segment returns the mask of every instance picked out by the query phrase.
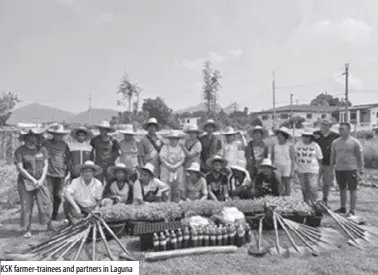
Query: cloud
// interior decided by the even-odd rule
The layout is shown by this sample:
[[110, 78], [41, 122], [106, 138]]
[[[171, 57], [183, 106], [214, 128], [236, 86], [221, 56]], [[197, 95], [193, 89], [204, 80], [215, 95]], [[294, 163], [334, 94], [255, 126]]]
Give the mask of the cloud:
[[241, 56], [244, 52], [240, 49], [235, 49], [237, 50], [230, 50], [228, 54], [226, 55], [221, 55], [213, 51], [208, 52], [207, 56], [192, 60], [185, 59], [181, 61], [175, 61], [176, 65], [183, 67], [190, 70], [201, 71], [202, 68], [205, 61], [209, 60], [212, 64], [214, 67], [218, 67], [222, 64], [228, 60]]
[[67, 5], [74, 5], [76, 0], [55, 0], [57, 3]]
[[99, 15], [96, 19], [95, 23], [99, 25], [106, 24], [112, 22], [114, 20], [115, 16], [112, 12], [107, 12], [109, 13], [106, 13]]

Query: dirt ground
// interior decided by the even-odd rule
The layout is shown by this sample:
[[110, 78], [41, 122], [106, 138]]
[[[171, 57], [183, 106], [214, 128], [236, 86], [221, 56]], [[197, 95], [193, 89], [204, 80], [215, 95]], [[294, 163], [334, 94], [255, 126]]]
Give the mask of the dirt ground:
[[[282, 258], [274, 256], [266, 256], [262, 258], [255, 258], [247, 254], [247, 247], [240, 248], [236, 253], [228, 254], [215, 254], [178, 258], [152, 263], [140, 262], [140, 274], [205, 274], [209, 275], [222, 274], [280, 274], [304, 275], [333, 274], [367, 274], [371, 275], [378, 274], [378, 248], [372, 248], [365, 251], [361, 251], [346, 244], [339, 251], [335, 251], [316, 257], [296, 258], [298, 257]], [[46, 233], [36, 222], [33, 228], [33, 236], [29, 239], [23, 239], [19, 226], [19, 209], [13, 168], [3, 166], [0, 170], [0, 224], [0, 254], [13, 251], [20, 251], [50, 237], [54, 233]], [[365, 217], [371, 225], [378, 226], [378, 188], [360, 187], [359, 192], [358, 215]], [[128, 249], [135, 251], [139, 251], [139, 239], [125, 236], [121, 239]], [[105, 249], [102, 243], [98, 243], [97, 260], [108, 260]], [[332, 208], [337, 208], [339, 204], [338, 192], [331, 192], [330, 203]], [[322, 226], [338, 228], [335, 223], [329, 217], [325, 217]], [[264, 238], [268, 244], [273, 244], [273, 232], [264, 232]], [[121, 251], [114, 241], [110, 241], [111, 248], [115, 255], [119, 255]], [[370, 178], [378, 176], [377, 171], [369, 171]], [[89, 260], [88, 256], [84, 252], [80, 260]], [[300, 198], [300, 192], [298, 189], [293, 192], [296, 197]], [[285, 243], [285, 235], [281, 232], [280, 236]], [[56, 227], [62, 226], [62, 223], [56, 223]]]

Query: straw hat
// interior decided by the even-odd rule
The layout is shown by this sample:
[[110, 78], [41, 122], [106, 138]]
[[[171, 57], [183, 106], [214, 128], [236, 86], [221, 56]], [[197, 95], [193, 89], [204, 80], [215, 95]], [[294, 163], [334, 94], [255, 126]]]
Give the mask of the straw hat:
[[103, 121], [96, 125], [96, 127], [100, 129], [105, 129], [109, 131], [110, 132], [115, 132], [115, 129], [110, 125], [109, 121]]
[[64, 129], [64, 126], [60, 124], [59, 124], [54, 127], [48, 129], [47, 132], [50, 134], [65, 135], [69, 133], [69, 131]]
[[190, 134], [191, 133], [195, 133], [200, 134], [204, 132], [198, 128], [198, 125], [194, 124], [189, 124], [184, 127], [184, 133]]
[[168, 139], [180, 139], [184, 137], [184, 136], [181, 132], [176, 130], [172, 130], [166, 137]]
[[228, 128], [227, 126], [222, 134], [227, 136], [228, 135], [234, 135], [238, 134], [238, 132], [234, 130], [234, 128], [230, 126], [228, 126]]
[[255, 126], [251, 128], [250, 128], [248, 132], [251, 134], [252, 134], [256, 131], [260, 131], [262, 134], [262, 138], [264, 139], [268, 137], [269, 135], [269, 134], [268, 130], [263, 127], [259, 125]]
[[122, 128], [119, 132], [120, 134], [129, 135], [134, 135], [136, 134], [134, 128], [132, 124], [126, 124], [123, 129]]
[[236, 164], [234, 165], [230, 165], [229, 168], [244, 172], [248, 173], [247, 172], [246, 167], [246, 162], [243, 160], [238, 160]]
[[94, 173], [94, 175], [98, 175], [102, 173], [103, 171], [103, 169], [97, 165], [92, 161], [87, 161], [82, 165], [81, 165], [80, 169], [81, 171], [85, 169], [92, 169]]
[[144, 166], [144, 167], [138, 169], [143, 170], [149, 172], [151, 175], [155, 177], [154, 175], [155, 167], [154, 165], [150, 163], [146, 163]]
[[205, 130], [206, 128], [206, 127], [211, 125], [212, 126], [213, 126], [216, 130], [217, 126], [214, 120], [213, 119], [209, 119], [205, 122], [204, 127]]
[[292, 134], [290, 130], [286, 127], [280, 127], [280, 128], [274, 131], [275, 135], [276, 135], [281, 132], [282, 133], [283, 133], [289, 136], [290, 139], [292, 136]]
[[151, 116], [147, 122], [143, 124], [143, 129], [146, 130], [148, 129], [148, 126], [153, 125], [155, 125], [159, 131], [160, 127], [156, 118], [152, 117]]
[[92, 132], [85, 127], [83, 126], [81, 126], [76, 128], [71, 131], [71, 138], [72, 136], [75, 140], [77, 138], [77, 134], [80, 132], [82, 132], [86, 133], [87, 136], [86, 140], [92, 139], [90, 138], [93, 136]]
[[261, 169], [263, 167], [268, 167], [273, 169], [277, 169], [272, 163], [272, 161], [270, 159], [266, 158], [265, 160], [264, 158], [260, 165]]
[[119, 163], [114, 166], [109, 167], [107, 170], [110, 176], [115, 177], [116, 172], [119, 170], [120, 170], [124, 171], [126, 175], [130, 175], [132, 173], [132, 169], [127, 167], [126, 166], [126, 165], [122, 163]]
[[314, 130], [309, 128], [305, 128], [302, 133], [302, 136], [309, 136], [314, 137]]
[[193, 162], [190, 167], [189, 167], [185, 170], [188, 172], [194, 172], [198, 173], [201, 177], [204, 177], [204, 175], [201, 171], [200, 168], [200, 164], [196, 162]]
[[40, 128], [32, 128], [28, 129], [21, 129], [19, 133], [19, 139], [20, 141], [24, 141], [25, 137], [29, 135], [35, 135], [40, 137], [43, 136], [44, 132], [44, 129]]
[[228, 163], [228, 161], [222, 157], [218, 155], [217, 155], [213, 157], [208, 159], [207, 160], [206, 162], [207, 166], [211, 167], [213, 163], [214, 162], [219, 161], [217, 162], [222, 162], [223, 166], [226, 167]]

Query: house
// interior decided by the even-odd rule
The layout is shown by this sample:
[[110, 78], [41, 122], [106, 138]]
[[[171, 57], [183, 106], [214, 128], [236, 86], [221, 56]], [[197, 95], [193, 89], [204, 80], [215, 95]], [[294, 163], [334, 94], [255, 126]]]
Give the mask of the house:
[[[354, 131], [369, 130], [374, 130], [378, 128], [378, 103], [372, 103], [370, 104], [356, 105], [348, 108], [349, 121], [351, 124]], [[345, 111], [344, 109], [340, 110], [339, 117], [340, 122], [346, 122]]]
[[180, 124], [183, 128], [186, 125], [198, 125], [201, 118], [199, 117], [187, 117], [183, 118], [180, 118]]
[[[276, 127], [279, 127], [279, 125], [288, 120], [291, 116], [295, 117], [297, 116], [302, 117], [307, 120], [304, 124], [308, 126], [312, 126], [320, 119], [332, 119], [332, 113], [338, 111], [339, 107], [327, 106], [314, 106], [306, 104], [296, 104], [298, 105], [276, 107]], [[274, 129], [273, 120], [273, 109], [269, 109], [254, 113], [262, 122], [264, 126], [268, 129]]]

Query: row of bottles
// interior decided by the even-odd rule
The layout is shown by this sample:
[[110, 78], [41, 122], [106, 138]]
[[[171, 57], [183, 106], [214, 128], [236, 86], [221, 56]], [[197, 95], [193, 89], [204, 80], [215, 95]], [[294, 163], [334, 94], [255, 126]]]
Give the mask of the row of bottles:
[[187, 227], [181, 229], [162, 232], [153, 234], [153, 245], [155, 251], [162, 251], [171, 250], [194, 247], [213, 246], [220, 246], [235, 245], [240, 247], [247, 243], [251, 242], [251, 237], [252, 233], [249, 225], [244, 226], [240, 224], [237, 228], [233, 224], [225, 226], [221, 225], [217, 227], [216, 226], [198, 227], [190, 229]]

